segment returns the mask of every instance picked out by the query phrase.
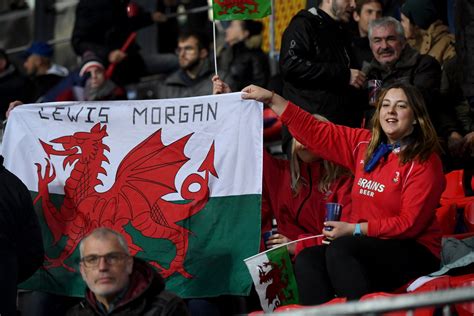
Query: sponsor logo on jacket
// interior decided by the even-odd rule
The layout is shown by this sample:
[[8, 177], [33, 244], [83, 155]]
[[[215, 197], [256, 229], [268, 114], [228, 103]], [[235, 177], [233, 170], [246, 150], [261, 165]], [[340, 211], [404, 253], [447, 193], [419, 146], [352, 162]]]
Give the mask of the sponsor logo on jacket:
[[373, 197], [374, 197], [375, 193], [378, 192], [384, 192], [385, 186], [385, 185], [375, 181], [369, 180], [364, 178], [360, 178], [358, 181], [357, 185], [359, 186], [359, 194], [368, 196]]

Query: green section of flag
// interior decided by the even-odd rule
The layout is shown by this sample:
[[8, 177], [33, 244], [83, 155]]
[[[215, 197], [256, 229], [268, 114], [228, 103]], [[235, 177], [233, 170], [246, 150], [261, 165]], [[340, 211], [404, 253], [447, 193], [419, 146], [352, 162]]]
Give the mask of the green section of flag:
[[[243, 259], [253, 255], [258, 252], [260, 241], [260, 218], [261, 196], [256, 195], [237, 196], [210, 198], [205, 207], [199, 213], [177, 224], [192, 232], [188, 236], [189, 246], [184, 265], [187, 272], [191, 274], [194, 278], [188, 279], [176, 273], [166, 279], [167, 289], [185, 298], [200, 297], [210, 297], [227, 294], [232, 295], [248, 295], [252, 282], [245, 265]], [[63, 263], [75, 269], [76, 273], [69, 272], [64, 268], [41, 269], [19, 287], [23, 289], [38, 290], [68, 296], [83, 296], [85, 286], [79, 272], [79, 248]], [[161, 266], [167, 267], [176, 255], [176, 249], [173, 243], [166, 239], [157, 239], [145, 237], [129, 223], [124, 228], [130, 234], [135, 244], [139, 245], [144, 250], [136, 254], [139, 258], [157, 260]], [[57, 258], [67, 242], [67, 237], [63, 236], [54, 246], [52, 235], [45, 221], [41, 207], [38, 202], [35, 206], [43, 229], [43, 237], [45, 245], [46, 255], [51, 258]], [[58, 208], [62, 205], [63, 196], [50, 194], [51, 200]], [[38, 194], [32, 193], [33, 199]]]
[[271, 0], [213, 0], [213, 12], [214, 20], [234, 20], [257, 19], [262, 18], [271, 14]]
[[293, 266], [288, 252], [287, 247], [280, 247], [268, 252], [267, 254], [269, 261], [273, 263], [279, 267], [281, 272], [281, 284], [283, 285], [281, 293], [283, 294], [279, 297], [281, 301], [280, 306], [299, 303], [299, 297], [296, 280], [294, 274], [293, 270]]
[[244, 260], [250, 273], [264, 313], [272, 313], [277, 307], [292, 304], [299, 304], [299, 299], [296, 282], [294, 275], [293, 268], [286, 245], [283, 245], [248, 258]]

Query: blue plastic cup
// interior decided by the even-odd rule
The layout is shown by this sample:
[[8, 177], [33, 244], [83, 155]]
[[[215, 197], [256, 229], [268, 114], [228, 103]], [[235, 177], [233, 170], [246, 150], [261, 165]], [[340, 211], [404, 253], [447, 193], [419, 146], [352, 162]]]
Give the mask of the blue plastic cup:
[[275, 229], [273, 229], [268, 231], [267, 231], [262, 234], [262, 237], [266, 248], [269, 249], [269, 248], [266, 244], [268, 240], [270, 237], [271, 236], [278, 233]]
[[[326, 203], [326, 212], [325, 221], [339, 221], [341, 216], [342, 210], [342, 204], [338, 203]], [[330, 226], [326, 226], [323, 228], [327, 231], [330, 231], [334, 228]]]

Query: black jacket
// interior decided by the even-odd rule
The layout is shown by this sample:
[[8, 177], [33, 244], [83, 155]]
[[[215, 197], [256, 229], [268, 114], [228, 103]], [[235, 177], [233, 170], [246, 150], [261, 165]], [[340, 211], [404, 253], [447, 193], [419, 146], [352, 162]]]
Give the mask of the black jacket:
[[10, 254], [17, 257], [18, 261], [18, 281], [19, 283], [27, 279], [42, 265], [44, 256], [44, 249], [41, 231], [37, 216], [34, 210], [30, 194], [26, 186], [14, 175], [3, 166], [3, 157], [0, 155], [0, 252], [1, 256]]
[[0, 73], [0, 120], [3, 121], [10, 102], [17, 100], [19, 100], [25, 103], [31, 102], [33, 98], [31, 92], [32, 88], [32, 84], [27, 77], [22, 75], [13, 64], [9, 64], [4, 72]]
[[[171, 98], [180, 98], [198, 96], [208, 95], [212, 94], [212, 82], [211, 80], [214, 75], [214, 68], [209, 59], [205, 59], [197, 76], [195, 79], [191, 79], [184, 70], [180, 69], [169, 75], [163, 82], [159, 83], [157, 90], [158, 98], [162, 99]], [[225, 77], [224, 73], [221, 71], [221, 76]]]
[[[135, 315], [150, 316], [185, 316], [189, 314], [183, 300], [177, 296], [165, 290], [165, 283], [161, 276], [148, 264], [135, 256], [133, 270], [130, 279], [129, 287], [124, 297], [108, 315], [121, 316]], [[94, 294], [88, 289], [86, 291], [85, 300], [78, 304], [68, 311], [67, 316], [87, 316], [102, 315], [97, 307]]]
[[[108, 62], [108, 54], [112, 51], [121, 48], [131, 33], [139, 29], [152, 24], [151, 13], [143, 11], [138, 15], [132, 18], [127, 17], [127, 6], [130, 0], [81, 0], [78, 4], [76, 10], [76, 17], [72, 37], [72, 45], [76, 54], [81, 56], [87, 51], [92, 51], [104, 61]], [[127, 50], [128, 57], [117, 66], [112, 79], [120, 85], [135, 81], [138, 81], [139, 77], [145, 74], [145, 68], [143, 60], [139, 54], [139, 46], [133, 43]]]
[[[351, 62], [352, 58], [350, 35], [339, 22], [334, 20], [322, 10], [317, 9], [316, 14], [304, 9], [293, 17], [289, 25], [283, 34], [280, 55], [280, 66], [284, 85], [283, 90], [283, 96], [310, 113], [316, 113], [322, 115], [334, 123], [354, 127], [360, 127], [362, 119], [362, 110], [358, 101], [356, 89], [349, 85]], [[287, 147], [289, 136], [283, 131], [283, 146]]]
[[247, 47], [243, 41], [231, 46], [226, 46], [220, 53], [218, 63], [220, 70], [225, 71], [227, 75], [223, 80], [233, 82], [232, 91], [239, 91], [250, 84], [255, 84], [264, 87], [267, 85], [269, 77], [269, 64], [268, 59], [261, 49], [251, 49]]
[[474, 0], [457, 0], [455, 3], [455, 21], [456, 35], [455, 33], [456, 40], [455, 45], [458, 58], [458, 62], [461, 66], [463, 75], [462, 80], [462, 86], [465, 97], [470, 97], [474, 96]]

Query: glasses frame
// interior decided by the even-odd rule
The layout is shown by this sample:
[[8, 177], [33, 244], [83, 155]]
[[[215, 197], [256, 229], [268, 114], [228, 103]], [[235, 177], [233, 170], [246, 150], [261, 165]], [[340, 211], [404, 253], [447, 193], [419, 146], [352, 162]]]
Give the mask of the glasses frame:
[[183, 47], [178, 47], [175, 49], [175, 53], [176, 55], [180, 55], [181, 53], [188, 54], [198, 50], [198, 48], [194, 46], [187, 45]]
[[130, 257], [131, 256], [123, 252], [111, 252], [104, 255], [91, 255], [85, 256], [80, 259], [80, 261], [86, 269], [87, 268], [97, 268], [100, 264], [101, 259], [103, 258], [106, 264], [110, 266], [115, 266], [125, 261], [126, 259]]

